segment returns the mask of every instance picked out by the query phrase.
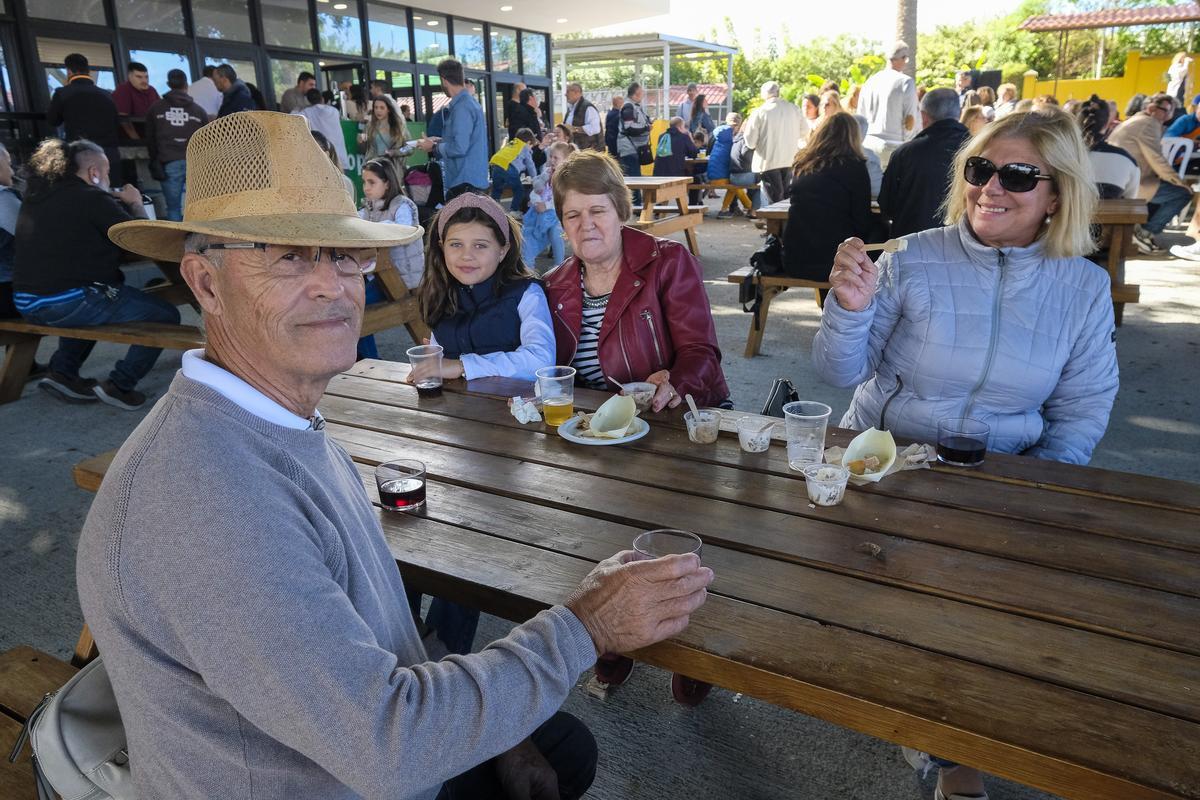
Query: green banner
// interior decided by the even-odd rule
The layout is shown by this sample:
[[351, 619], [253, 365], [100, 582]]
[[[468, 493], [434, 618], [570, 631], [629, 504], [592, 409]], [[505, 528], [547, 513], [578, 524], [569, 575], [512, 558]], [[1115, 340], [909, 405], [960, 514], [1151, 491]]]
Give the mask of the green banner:
[[[341, 122], [345, 146], [351, 166], [345, 172], [355, 187], [355, 201], [357, 205], [361, 205], [363, 199], [361, 173], [364, 160], [357, 141], [364, 124], [344, 118]], [[411, 138], [416, 139], [424, 136], [425, 128], [425, 122], [409, 121], [407, 127]], [[411, 167], [427, 163], [427, 155], [422, 151], [418, 150], [405, 160], [406, 166]]]

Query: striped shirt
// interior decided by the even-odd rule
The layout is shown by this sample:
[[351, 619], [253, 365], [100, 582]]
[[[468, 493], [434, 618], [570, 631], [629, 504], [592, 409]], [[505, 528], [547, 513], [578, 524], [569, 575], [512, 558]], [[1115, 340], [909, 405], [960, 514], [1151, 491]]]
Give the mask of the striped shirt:
[[599, 361], [598, 348], [598, 340], [604, 316], [611, 293], [598, 297], [590, 296], [583, 287], [581, 279], [581, 289], [583, 296], [582, 321], [577, 351], [571, 364], [577, 371], [578, 381], [589, 389], [605, 389], [605, 377]]

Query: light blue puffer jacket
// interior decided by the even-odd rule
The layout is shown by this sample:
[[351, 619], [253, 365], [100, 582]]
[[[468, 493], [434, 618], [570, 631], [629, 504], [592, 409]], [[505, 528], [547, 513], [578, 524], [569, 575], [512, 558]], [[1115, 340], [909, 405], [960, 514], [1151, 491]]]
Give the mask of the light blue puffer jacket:
[[979, 243], [964, 223], [910, 234], [906, 251], [881, 256], [879, 287], [871, 306], [860, 312], [846, 311], [831, 297], [813, 344], [813, 363], [824, 380], [839, 387], [858, 386], [841, 426], [861, 430], [874, 426], [916, 440], [935, 443], [938, 421], [950, 417], [973, 417], [991, 425], [989, 449], [1085, 465], [1105, 431], [1118, 384], [1114, 318], [1107, 272], [1083, 258], [1047, 259], [1040, 241], [1028, 247], [999, 250]]

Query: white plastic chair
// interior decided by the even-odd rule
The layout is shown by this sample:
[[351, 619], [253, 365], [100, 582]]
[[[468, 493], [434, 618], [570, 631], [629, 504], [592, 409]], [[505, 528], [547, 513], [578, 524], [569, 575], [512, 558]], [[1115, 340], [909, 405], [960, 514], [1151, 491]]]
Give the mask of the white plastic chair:
[[1179, 162], [1178, 171], [1181, 179], [1186, 179], [1186, 169], [1195, 147], [1195, 141], [1185, 137], [1163, 137], [1161, 141], [1162, 153], [1169, 164], [1174, 164], [1179, 155], [1183, 155]]

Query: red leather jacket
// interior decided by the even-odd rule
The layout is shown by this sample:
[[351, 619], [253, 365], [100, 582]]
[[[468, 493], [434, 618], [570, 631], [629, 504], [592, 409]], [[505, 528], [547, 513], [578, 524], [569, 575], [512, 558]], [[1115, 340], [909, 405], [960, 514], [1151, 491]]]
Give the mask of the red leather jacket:
[[[599, 360], [605, 374], [623, 382], [640, 381], [658, 370], [669, 369], [671, 382], [681, 396], [690, 393], [700, 406], [716, 406], [729, 399], [729, 392], [720, 364], [721, 356], [699, 264], [686, 248], [677, 242], [654, 237], [629, 227], [622, 227], [623, 263], [602, 322], [599, 340]], [[570, 365], [575, 356], [582, 320], [582, 297], [580, 263], [573, 255], [545, 276], [544, 282], [555, 330], [558, 364]]]

